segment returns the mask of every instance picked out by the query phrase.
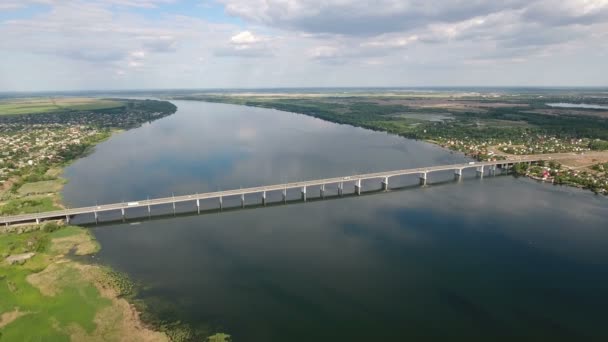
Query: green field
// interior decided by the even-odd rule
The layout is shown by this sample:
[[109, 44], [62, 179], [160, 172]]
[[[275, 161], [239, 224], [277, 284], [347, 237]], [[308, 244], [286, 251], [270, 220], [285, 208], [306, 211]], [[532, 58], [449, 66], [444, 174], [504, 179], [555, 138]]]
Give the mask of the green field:
[[26, 252], [35, 252], [36, 256], [21, 265], [10, 265], [0, 263], [0, 336], [1, 341], [30, 341], [37, 340], [68, 341], [75, 335], [92, 335], [98, 325], [95, 319], [98, 312], [111, 305], [111, 300], [102, 297], [93, 284], [81, 276], [81, 270], [72, 262], [54, 263], [50, 261], [59, 256], [53, 248], [53, 241], [71, 239], [87, 240], [88, 233], [80, 228], [65, 228], [52, 233], [38, 231], [21, 234], [10, 234], [0, 235], [0, 254], [3, 258], [8, 255]]
[[39, 182], [26, 183], [19, 188], [17, 192], [20, 196], [37, 195], [41, 194], [58, 193], [62, 188], [65, 181], [61, 179], [52, 179], [54, 180], [38, 181]]
[[124, 103], [119, 101], [93, 98], [31, 98], [27, 99], [19, 99], [0, 101], [0, 115], [31, 114], [37, 114], [76, 110], [97, 110], [123, 107]]
[[62, 209], [56, 205], [52, 196], [40, 196], [36, 195], [34, 196], [28, 196], [21, 198], [10, 199], [3, 203], [0, 203], [0, 216], [35, 213], [58, 210]]

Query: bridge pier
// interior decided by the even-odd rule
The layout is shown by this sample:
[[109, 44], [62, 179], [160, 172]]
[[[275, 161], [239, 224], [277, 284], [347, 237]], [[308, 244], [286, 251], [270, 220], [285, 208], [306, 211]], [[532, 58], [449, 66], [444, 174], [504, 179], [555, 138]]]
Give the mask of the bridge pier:
[[40, 224], [40, 219], [38, 218], [36, 218], [36, 224]]
[[494, 164], [490, 166], [490, 175], [495, 176], [497, 167], [496, 164]]
[[241, 205], [244, 209], [245, 205], [245, 194], [241, 194]]
[[303, 186], [301, 190], [301, 193], [302, 199], [305, 203], [307, 199], [306, 194], [306, 190], [307, 192], [306, 186]]
[[223, 198], [221, 195], [219, 198], [219, 209], [222, 210], [223, 210]]
[[460, 180], [462, 176], [462, 169], [455, 169], [454, 172], [454, 176], [456, 180]]
[[70, 223], [70, 219], [69, 215], [66, 215], [66, 223], [69, 224]]
[[419, 174], [420, 184], [421, 185], [425, 186], [427, 182], [427, 172], [424, 172]]
[[355, 184], [355, 192], [357, 195], [361, 195], [361, 179], [358, 179]]
[[341, 183], [338, 183], [338, 194], [339, 196], [343, 196], [343, 182], [339, 182]]
[[123, 208], [121, 208], [121, 214], [123, 221], [125, 218], [125, 209]]
[[283, 189], [282, 194], [282, 198], [284, 203], [288, 202], [287, 201], [287, 189], [285, 189], [287, 188]]
[[96, 211], [94, 211], [94, 215], [95, 223], [98, 223], [98, 212]]
[[196, 200], [197, 212], [197, 214], [201, 215], [200, 214], [200, 200], [198, 197]]
[[484, 166], [482, 165], [478, 167], [477, 166], [476, 174], [481, 178], [483, 178], [484, 172]]
[[262, 194], [262, 203], [265, 207], [266, 203], [266, 191], [263, 191]]
[[385, 177], [383, 182], [382, 183], [382, 190], [384, 191], [388, 191], [388, 185], [389, 177]]

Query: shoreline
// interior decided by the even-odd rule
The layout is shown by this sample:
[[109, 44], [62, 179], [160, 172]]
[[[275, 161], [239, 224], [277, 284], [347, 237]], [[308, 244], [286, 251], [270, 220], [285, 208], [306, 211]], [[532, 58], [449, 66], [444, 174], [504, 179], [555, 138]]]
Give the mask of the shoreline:
[[[59, 233], [69, 230], [77, 230], [86, 235], [88, 242], [96, 247], [85, 253], [78, 253], [78, 245], [72, 245], [64, 254], [53, 256], [54, 260], [43, 267], [37, 265], [35, 270], [31, 270], [29, 274], [34, 279], [38, 276], [46, 278], [48, 287], [60, 282], [61, 273], [67, 268], [78, 271], [75, 279], [94, 287], [99, 295], [112, 303], [110, 308], [101, 308], [97, 311], [93, 320], [97, 327], [95, 330], [69, 328], [69, 337], [74, 340], [86, 340], [100, 337], [96, 335], [99, 329], [103, 340], [118, 340], [151, 341], [185, 341], [197, 337], [193, 329], [185, 323], [163, 321], [148, 312], [145, 301], [136, 299], [135, 285], [128, 275], [116, 272], [109, 266], [96, 262], [95, 255], [102, 248], [88, 228], [70, 225], [63, 220], [57, 220], [36, 224], [25, 224], [0, 227], [0, 248], [4, 239], [34, 235], [42, 235], [45, 239], [51, 236], [44, 231], [47, 225], [57, 225]], [[61, 193], [68, 180], [62, 176], [65, 168], [94, 152], [98, 145], [127, 130], [115, 128], [104, 132], [93, 138], [85, 149], [74, 158], [68, 161], [48, 166], [47, 173], [51, 175], [52, 180], [45, 180], [55, 185], [54, 191], [41, 194], [23, 195], [17, 198], [27, 198], [33, 196], [37, 198], [51, 198], [54, 206], [64, 210], [66, 206]], [[20, 324], [21, 320], [26, 319], [32, 313], [17, 306], [10, 311], [0, 312], [0, 336], [14, 324]], [[22, 176], [12, 178], [8, 185], [3, 185], [1, 194], [11, 191], [14, 185], [19, 188], [46, 181], [26, 182]], [[0, 287], [3, 279], [3, 267], [9, 258], [15, 256], [10, 252], [4, 252], [0, 249]], [[21, 266], [10, 265], [7, 267], [27, 267], [31, 262], [28, 254], [11, 259], [24, 261]], [[219, 333], [204, 338], [215, 338], [218, 342], [230, 340], [230, 335]], [[109, 318], [114, 324], [104, 324]], [[92, 259], [81, 259], [88, 256]], [[48, 298], [40, 300], [44, 303]], [[37, 258], [36, 253], [31, 253]], [[0, 201], [0, 205], [6, 204]], [[50, 238], [53, 244], [54, 239]]]
[[[355, 124], [346, 122], [342, 122], [335, 120], [331, 120], [331, 118], [321, 117], [304, 112], [297, 112], [284, 110], [272, 107], [273, 106], [258, 106], [245, 103], [237, 103], [217, 101], [212, 101], [204, 99], [178, 99], [168, 98], [168, 100], [193, 101], [195, 102], [216, 103], [255, 108], [265, 108], [272, 109], [298, 115], [303, 115], [339, 125], [347, 125], [353, 127], [367, 129], [376, 132], [382, 132], [390, 135], [394, 135], [406, 139], [424, 142], [440, 148], [451, 153], [458, 153], [468, 158], [479, 161], [482, 160], [472, 155], [457, 149], [453, 149], [448, 146], [443, 145], [442, 143], [433, 139], [418, 139], [410, 137], [406, 135], [375, 127], [369, 127], [363, 124]], [[552, 181], [551, 185], [561, 185], [591, 191], [598, 195], [594, 190], [583, 185], [574, 182], [558, 183]], [[495, 158], [524, 157], [524, 155], [507, 154], [502, 152], [492, 151], [495, 160], [503, 160]], [[601, 154], [603, 158], [602, 161], [608, 162], [608, 151], [591, 151], [586, 154], [594, 155], [595, 154]], [[532, 179], [541, 181], [544, 183], [550, 183], [541, 178], [537, 180], [528, 174], [524, 174], [520, 175]], [[572, 167], [566, 164], [560, 163], [560, 164], [569, 168]], [[608, 197], [608, 190], [602, 193]], [[537, 155], [544, 155], [545, 153]]]
[[[63, 220], [49, 222], [57, 224], [59, 232], [68, 229], [75, 229], [82, 230], [89, 240], [83, 243], [96, 246], [79, 253], [80, 246], [76, 243], [70, 246], [66, 253], [56, 255], [52, 257], [54, 260], [41, 269], [28, 275], [32, 280], [38, 276], [48, 278], [53, 282], [53, 274], [60, 273], [62, 268], [69, 267], [76, 269], [79, 279], [93, 285], [101, 296], [112, 302], [112, 307], [115, 315], [119, 315], [122, 319], [115, 322], [115, 326], [109, 327], [104, 327], [104, 338], [107, 334], [114, 335], [117, 341], [128, 335], [135, 340], [148, 341], [170, 341], [169, 336], [152, 325], [144, 322], [141, 318], [142, 314], [134, 302], [128, 300], [127, 296], [122, 296], [113, 271], [110, 267], [95, 262], [89, 263], [69, 257], [73, 250], [75, 256], [93, 256], [102, 248], [87, 228], [67, 225]], [[62, 177], [65, 168], [80, 159], [94, 152], [97, 145], [108, 140], [115, 135], [125, 132], [125, 129], [113, 129], [107, 134], [101, 133], [100, 137], [96, 139], [77, 157], [67, 162], [56, 165], [50, 166], [48, 171], [52, 171], [55, 175], [54, 181], [60, 184], [55, 191], [42, 195], [52, 198], [54, 205], [60, 208], [66, 208], [61, 193], [68, 180]], [[8, 235], [22, 235], [35, 234], [44, 232], [47, 222], [36, 225], [26, 224], [0, 228], [0, 239]], [[3, 313], [0, 317], [0, 336], [5, 329], [22, 317], [26, 317], [29, 312], [24, 312], [18, 307], [12, 311]], [[80, 340], [90, 338], [86, 332], [79, 330], [71, 335], [72, 339]], [[109, 315], [104, 308], [96, 313], [95, 321], [99, 329], [101, 319], [97, 316]], [[38, 182], [23, 182], [21, 186]], [[131, 282], [125, 278], [122, 282]], [[25, 265], [29, 258], [23, 260]], [[10, 189], [3, 189], [3, 191], [10, 191]], [[10, 184], [15, 183], [19, 184], [19, 180]], [[5, 261], [0, 259], [0, 264]], [[50, 238], [53, 244], [54, 239]]]

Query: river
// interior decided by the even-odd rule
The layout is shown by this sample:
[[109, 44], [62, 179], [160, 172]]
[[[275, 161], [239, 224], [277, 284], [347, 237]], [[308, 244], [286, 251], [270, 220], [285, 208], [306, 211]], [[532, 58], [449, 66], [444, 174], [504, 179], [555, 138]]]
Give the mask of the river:
[[[508, 176], [478, 178], [467, 172], [460, 183], [448, 172], [429, 175], [429, 186], [419, 187], [414, 176], [391, 179], [390, 186], [399, 190], [338, 199], [172, 218], [90, 227], [103, 248], [96, 259], [126, 273], [146, 287], [140, 295], [160, 317], [180, 320], [196, 327], [211, 326], [232, 335], [235, 341], [305, 341], [510, 340], [521, 338], [558, 341], [607, 340], [608, 331], [604, 315], [608, 302], [608, 199], [587, 192]], [[64, 200], [71, 207], [261, 185], [468, 161], [463, 155], [451, 153], [437, 146], [276, 110], [199, 102], [173, 101], [179, 108], [176, 114], [117, 135], [96, 147], [95, 152], [67, 167]], [[380, 182], [365, 182], [364, 190], [380, 189]], [[192, 212], [194, 204], [178, 205], [177, 212]], [[118, 218], [120, 213], [102, 215], [102, 222]], [[226, 199], [224, 205], [238, 205], [241, 199]], [[247, 203], [258, 203], [261, 198], [250, 196]], [[205, 208], [214, 208], [218, 203], [206, 202]], [[309, 189], [309, 197], [314, 197], [318, 189]], [[280, 199], [280, 194], [270, 194], [270, 200]], [[171, 207], [154, 209], [172, 213]], [[297, 190], [289, 198], [298, 198]]]

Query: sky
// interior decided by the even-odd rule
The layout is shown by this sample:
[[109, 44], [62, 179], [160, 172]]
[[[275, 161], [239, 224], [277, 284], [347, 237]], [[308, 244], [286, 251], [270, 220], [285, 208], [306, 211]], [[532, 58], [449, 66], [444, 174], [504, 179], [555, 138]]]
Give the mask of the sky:
[[130, 89], [325, 87], [508, 86], [608, 86], [608, 0], [263, 0], [0, 0], [0, 91], [29, 91]]

